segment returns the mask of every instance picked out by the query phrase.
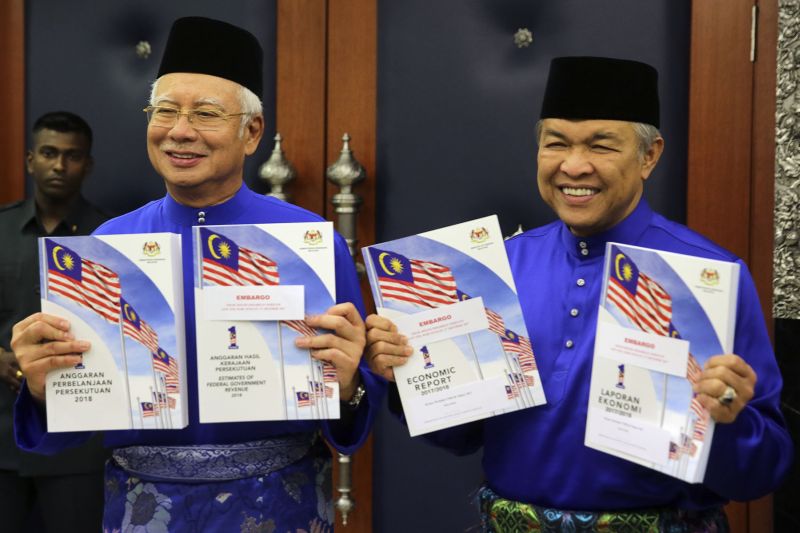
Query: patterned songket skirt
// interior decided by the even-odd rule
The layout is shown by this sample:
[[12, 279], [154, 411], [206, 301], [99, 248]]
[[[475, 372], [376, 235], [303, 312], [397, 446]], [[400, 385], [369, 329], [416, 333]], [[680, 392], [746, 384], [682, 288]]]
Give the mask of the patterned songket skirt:
[[629, 511], [590, 512], [584, 511], [572, 511], [546, 508], [502, 498], [485, 485], [480, 490], [478, 496], [480, 506], [482, 532], [487, 533], [520, 533], [527, 532], [560, 533], [564, 532], [573, 533], [727, 533], [729, 529], [727, 519], [722, 509], [718, 508], [701, 511], [688, 511], [671, 508]]

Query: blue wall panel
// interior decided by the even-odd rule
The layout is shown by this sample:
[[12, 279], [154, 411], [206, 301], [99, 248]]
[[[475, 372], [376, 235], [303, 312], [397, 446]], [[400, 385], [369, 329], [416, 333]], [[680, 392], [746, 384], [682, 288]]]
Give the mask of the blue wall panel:
[[[43, 113], [55, 110], [68, 110], [83, 116], [93, 128], [95, 168], [85, 185], [86, 197], [112, 213], [126, 212], [165, 194], [163, 180], [154, 172], [147, 158], [145, 138], [146, 122], [142, 109], [147, 105], [151, 84], [155, 77], [169, 29], [174, 19], [183, 16], [204, 16], [224, 20], [246, 28], [258, 37], [264, 49], [265, 67], [263, 98], [267, 131], [258, 152], [248, 160], [245, 170], [246, 181], [262, 189], [256, 178], [258, 166], [268, 158], [271, 151], [275, 120], [275, 0], [244, 0], [223, 3], [212, 0], [116, 0], [112, 2], [99, 2], [91, 0], [33, 0], [26, 3], [26, 114], [29, 131], [34, 120]], [[147, 60], [136, 57], [135, 46], [141, 40], [150, 41], [153, 53]]]

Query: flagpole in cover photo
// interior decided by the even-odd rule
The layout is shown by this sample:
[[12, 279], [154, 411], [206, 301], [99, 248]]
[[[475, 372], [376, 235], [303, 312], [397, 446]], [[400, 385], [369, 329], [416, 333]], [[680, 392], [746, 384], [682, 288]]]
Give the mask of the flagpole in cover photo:
[[[52, 371], [47, 378], [47, 408], [48, 430], [52, 432], [127, 429], [165, 429], [185, 427], [187, 423], [185, 394], [181, 394], [184, 355], [183, 306], [179, 238], [172, 233], [39, 238], [42, 311], [66, 318], [75, 337], [90, 341], [91, 349], [84, 354], [82, 363], [71, 369]], [[151, 414], [144, 416], [145, 403], [150, 403]]]
[[546, 400], [536, 365], [532, 343], [526, 330], [497, 217], [491, 216], [364, 248], [365, 263], [378, 313], [393, 320], [415, 349], [407, 364], [394, 369], [397, 383], [411, 435], [417, 435], [511, 411], [544, 404]]
[[224, 422], [339, 418], [339, 390], [335, 366], [312, 358], [310, 350], [297, 348], [294, 340], [299, 336], [313, 336], [319, 333], [305, 322], [305, 316], [323, 313], [336, 302], [333, 229], [330, 222], [195, 227], [193, 232], [198, 364], [198, 388], [201, 422]]
[[703, 481], [715, 424], [692, 391], [706, 361], [711, 356], [731, 352], [733, 347], [739, 271], [739, 264], [612, 243], [608, 243], [594, 355], [586, 434], [586, 445], [626, 459], [689, 482], [698, 483]]

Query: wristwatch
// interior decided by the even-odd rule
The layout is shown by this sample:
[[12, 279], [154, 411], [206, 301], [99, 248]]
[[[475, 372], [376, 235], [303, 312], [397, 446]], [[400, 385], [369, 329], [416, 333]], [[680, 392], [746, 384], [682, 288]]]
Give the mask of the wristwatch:
[[356, 410], [357, 409], [366, 393], [366, 389], [362, 381], [357, 387], [352, 397], [346, 403], [347, 407], [352, 410]]

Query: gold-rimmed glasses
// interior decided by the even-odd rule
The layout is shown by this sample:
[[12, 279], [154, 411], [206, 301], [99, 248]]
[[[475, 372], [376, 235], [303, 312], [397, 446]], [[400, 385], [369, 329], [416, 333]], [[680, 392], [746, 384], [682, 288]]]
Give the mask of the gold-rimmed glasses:
[[147, 106], [142, 110], [146, 113], [148, 124], [155, 127], [159, 127], [170, 128], [174, 127], [181, 116], [186, 116], [188, 121], [195, 130], [209, 131], [216, 130], [220, 128], [232, 117], [245, 115], [247, 113], [237, 113], [227, 114], [217, 110], [211, 109], [199, 109], [182, 112], [178, 108], [163, 106]]

